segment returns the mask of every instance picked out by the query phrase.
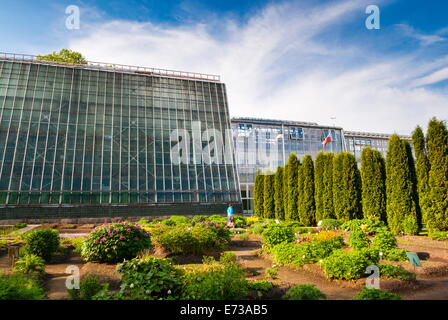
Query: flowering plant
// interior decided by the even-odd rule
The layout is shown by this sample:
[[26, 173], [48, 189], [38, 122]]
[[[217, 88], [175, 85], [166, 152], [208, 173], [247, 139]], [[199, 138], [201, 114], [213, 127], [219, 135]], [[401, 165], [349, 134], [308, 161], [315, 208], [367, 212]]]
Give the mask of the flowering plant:
[[88, 261], [109, 262], [119, 262], [125, 259], [131, 259], [137, 256], [140, 251], [146, 249], [153, 247], [150, 237], [150, 233], [137, 224], [134, 225], [127, 222], [115, 222], [117, 223], [104, 224], [99, 226], [92, 231], [87, 239], [83, 243], [81, 254], [84, 260]]

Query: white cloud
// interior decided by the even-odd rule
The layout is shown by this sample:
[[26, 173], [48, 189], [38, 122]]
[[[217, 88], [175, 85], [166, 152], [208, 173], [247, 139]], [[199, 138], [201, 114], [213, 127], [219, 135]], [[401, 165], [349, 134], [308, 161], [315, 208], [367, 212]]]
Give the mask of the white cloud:
[[[425, 124], [432, 115], [446, 120], [448, 112], [448, 95], [413, 85], [419, 82], [425, 85], [423, 78], [429, 73], [447, 66], [448, 58], [444, 56], [437, 61], [416, 66], [412, 53], [399, 58], [379, 57], [363, 49], [363, 43], [332, 45], [320, 40], [318, 36], [352, 18], [365, 19], [364, 11], [367, 1], [343, 1], [329, 6], [299, 7], [291, 4], [271, 5], [241, 24], [224, 17], [221, 21], [175, 26], [125, 21], [115, 21], [94, 25], [84, 26], [84, 36], [70, 41], [70, 48], [84, 53], [89, 60], [183, 70], [215, 74], [220, 74], [227, 87], [231, 116], [250, 116], [292, 120], [309, 121], [327, 124], [334, 122], [329, 117], [336, 116], [336, 125], [342, 126], [347, 130], [408, 133], [418, 124]], [[433, 81], [438, 79], [437, 74], [426, 81]], [[355, 65], [352, 61], [360, 58], [362, 62]]]

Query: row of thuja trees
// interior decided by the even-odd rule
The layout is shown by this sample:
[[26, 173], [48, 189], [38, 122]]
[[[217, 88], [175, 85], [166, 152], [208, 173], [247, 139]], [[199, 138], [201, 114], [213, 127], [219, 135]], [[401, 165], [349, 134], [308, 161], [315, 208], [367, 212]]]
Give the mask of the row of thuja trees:
[[300, 221], [304, 225], [314, 225], [324, 219], [337, 219], [343, 221], [362, 218], [385, 221], [394, 234], [417, 234], [423, 223], [431, 230], [447, 231], [448, 225], [448, 135], [445, 123], [434, 118], [429, 123], [426, 138], [418, 125], [411, 138], [414, 146], [415, 162], [410, 144], [395, 134], [390, 137], [385, 161], [380, 152], [367, 146], [362, 150], [360, 170], [358, 168], [355, 156], [347, 152], [337, 154], [320, 152], [314, 161], [310, 155], [305, 155], [301, 163], [295, 153], [291, 153], [285, 166], [279, 166], [275, 172], [258, 172], [255, 178], [254, 195], [254, 214], [261, 217]]

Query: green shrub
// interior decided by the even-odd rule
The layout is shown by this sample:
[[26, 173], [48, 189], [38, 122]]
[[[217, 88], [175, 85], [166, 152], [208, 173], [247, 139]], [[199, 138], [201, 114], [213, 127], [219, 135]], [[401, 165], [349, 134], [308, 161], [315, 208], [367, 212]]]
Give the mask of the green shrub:
[[218, 262], [214, 262], [200, 267], [187, 267], [183, 270], [182, 281], [182, 294], [181, 299], [190, 300], [233, 300], [245, 298], [249, 290], [246, 278], [245, 270], [237, 263], [232, 262], [223, 264]]
[[279, 224], [273, 224], [268, 227], [262, 234], [263, 239], [263, 243], [266, 247], [271, 248], [276, 245], [285, 242], [295, 242], [295, 235], [293, 231], [290, 227]]
[[16, 261], [15, 266], [15, 271], [26, 274], [36, 274], [41, 275], [45, 273], [45, 261], [40, 257], [36, 255], [30, 254], [29, 254], [22, 257], [18, 260]]
[[227, 219], [226, 217], [219, 215], [214, 215], [207, 217], [206, 221], [213, 223], [226, 223]]
[[266, 278], [271, 279], [277, 279], [278, 277], [278, 268], [274, 267], [270, 268], [268, 268], [265, 270], [265, 274]]
[[301, 261], [303, 254], [302, 247], [293, 243], [282, 243], [275, 246], [271, 249], [271, 253], [274, 261], [280, 265], [285, 265], [294, 264], [295, 261]]
[[200, 215], [196, 215], [191, 218], [191, 223], [194, 224], [202, 222], [205, 222], [207, 218], [208, 217]]
[[36, 280], [29, 278], [22, 274], [12, 274], [7, 276], [0, 274], [0, 300], [42, 300], [45, 296], [44, 291]]
[[83, 242], [81, 254], [82, 258], [86, 261], [91, 261], [106, 262], [110, 263], [123, 261], [125, 259], [131, 259], [137, 256], [138, 253], [145, 249], [153, 248], [150, 237], [150, 234], [138, 225], [133, 225], [126, 222], [116, 222], [118, 223], [105, 224], [98, 227], [90, 233], [89, 237]]
[[310, 233], [314, 230], [313, 229], [312, 227], [298, 227], [292, 230], [294, 231], [294, 232], [298, 234], [301, 234]]
[[357, 230], [352, 231], [350, 235], [349, 242], [350, 246], [355, 250], [358, 250], [369, 247], [369, 240], [365, 234], [361, 229], [357, 229]]
[[271, 290], [274, 286], [272, 283], [266, 280], [258, 280], [254, 281], [248, 281], [248, 288], [249, 290], [262, 291], [267, 291]]
[[328, 230], [340, 229], [342, 224], [338, 220], [334, 219], [324, 219], [318, 222], [318, 227]]
[[362, 229], [365, 233], [369, 234], [373, 234], [377, 232], [382, 228], [386, 227], [385, 223], [384, 222], [380, 220], [360, 219], [353, 219], [342, 224], [341, 229], [348, 231], [353, 231], [357, 229]]
[[220, 257], [220, 261], [224, 263], [229, 262], [235, 262], [237, 258], [235, 253], [233, 252], [223, 252]]
[[166, 252], [173, 254], [201, 254], [213, 249], [222, 249], [230, 242], [230, 233], [226, 228], [226, 230], [205, 225], [195, 225], [194, 227], [178, 226], [161, 228], [154, 233], [155, 240]]
[[14, 226], [15, 228], [20, 229], [24, 228], [28, 226], [26, 223], [16, 223]]
[[45, 229], [38, 229], [27, 232], [24, 236], [26, 242], [25, 249], [28, 254], [33, 254], [38, 256], [42, 258], [46, 261], [49, 262], [59, 247], [60, 243], [59, 236], [59, 231], [47, 228]]
[[254, 234], [259, 234], [261, 235], [266, 229], [269, 225], [269, 223], [265, 221], [261, 222], [257, 222], [253, 223], [251, 229]]
[[364, 287], [354, 298], [354, 300], [399, 300], [402, 298], [399, 296], [388, 292], [373, 288]]
[[246, 218], [242, 216], [237, 216], [235, 215], [233, 216], [234, 220], [235, 228], [241, 228], [246, 225]]
[[71, 244], [74, 248], [74, 252], [81, 254], [82, 250], [82, 249], [84, 242], [87, 238], [82, 237], [79, 237], [75, 238], [69, 238], [69, 240]]
[[396, 266], [388, 264], [381, 264], [379, 265], [378, 265], [380, 272], [380, 276], [386, 278], [395, 278], [403, 280], [407, 280], [414, 279], [414, 274], [406, 270], [402, 267], [400, 266]]
[[87, 277], [82, 280], [81, 280], [79, 285], [79, 289], [67, 289], [67, 291], [71, 300], [92, 300], [94, 296], [100, 292], [104, 287], [96, 278], [92, 277]]
[[391, 261], [407, 261], [408, 259], [406, 252], [406, 250], [402, 249], [393, 248], [383, 253], [383, 259]]
[[213, 222], [215, 223], [210, 222], [206, 222], [202, 224], [197, 225], [207, 229], [213, 231], [217, 237], [217, 242], [218, 240], [219, 244], [224, 246], [228, 244], [231, 240], [231, 234], [230, 229], [226, 227], [226, 223], [218, 222]]
[[122, 278], [121, 293], [132, 298], [137, 300], [154, 299], [161, 299], [176, 298], [180, 293], [181, 284], [180, 273], [174, 266], [171, 260], [153, 257], [147, 257], [139, 259], [136, 258], [117, 265], [117, 271], [122, 274]]
[[166, 219], [161, 222], [163, 224], [168, 226], [172, 226], [189, 224], [190, 222], [190, 221], [187, 217], [183, 216], [172, 216], [168, 219]]
[[434, 240], [442, 241], [447, 240], [448, 240], [448, 232], [438, 231], [433, 231], [429, 233], [429, 236]]
[[372, 246], [377, 249], [383, 252], [384, 253], [396, 247], [397, 245], [397, 241], [395, 237], [390, 231], [382, 229], [384, 230], [382, 230], [376, 234], [372, 242]]
[[343, 242], [339, 237], [332, 240], [320, 240], [322, 241], [315, 240], [297, 245], [292, 243], [284, 243], [274, 246], [271, 251], [272, 256], [274, 261], [280, 265], [292, 265], [300, 267], [305, 264], [314, 263], [331, 255], [333, 251], [342, 248]]
[[290, 288], [287, 291], [283, 297], [284, 299], [293, 300], [313, 300], [326, 299], [326, 295], [323, 293], [312, 284], [304, 284], [300, 285], [297, 285]]
[[323, 261], [324, 272], [327, 278], [341, 279], [348, 280], [353, 280], [361, 278], [365, 275], [366, 269], [369, 265], [377, 263], [374, 261], [372, 261], [372, 251], [367, 251], [361, 250], [359, 251], [345, 252], [341, 250], [335, 250], [332, 254]]

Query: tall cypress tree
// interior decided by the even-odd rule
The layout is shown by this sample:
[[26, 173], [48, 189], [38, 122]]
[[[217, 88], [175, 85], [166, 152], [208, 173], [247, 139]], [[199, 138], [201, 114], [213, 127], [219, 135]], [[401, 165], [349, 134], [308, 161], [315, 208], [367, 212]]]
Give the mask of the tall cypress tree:
[[340, 153], [335, 155], [333, 161], [333, 200], [335, 217], [339, 218], [342, 214], [344, 207], [345, 207], [343, 193], [343, 164], [344, 154]]
[[283, 198], [284, 194], [283, 190], [284, 178], [284, 170], [282, 166], [278, 166], [275, 175], [274, 180], [275, 192], [274, 196], [275, 208], [275, 218], [279, 220], [284, 220], [285, 217], [284, 212]]
[[325, 153], [325, 164], [323, 178], [324, 189], [323, 196], [323, 207], [324, 209], [322, 219], [331, 219], [336, 218], [335, 213], [334, 207], [333, 184], [333, 169], [334, 153]]
[[417, 176], [416, 174], [414, 158], [411, 145], [408, 141], [403, 141], [406, 149], [409, 166], [413, 200], [415, 204], [416, 216], [417, 222], [417, 226], [414, 226], [412, 222], [405, 225], [405, 233], [410, 234], [417, 234], [419, 229], [422, 227], [422, 216], [419, 202], [418, 189]]
[[365, 147], [362, 151], [361, 160], [362, 196], [362, 205], [364, 218], [369, 219], [386, 221], [387, 217], [386, 212], [386, 175], [385, 162], [380, 152], [369, 147]]
[[429, 161], [427, 157], [427, 153], [425, 139], [421, 126], [417, 126], [412, 135], [412, 141], [414, 149], [416, 160], [416, 170], [418, 190], [419, 202], [422, 214], [423, 223], [426, 223], [426, 214], [428, 210], [430, 204], [429, 193]]
[[326, 161], [326, 155], [322, 151], [317, 154], [315, 162], [315, 197], [316, 217], [316, 221], [322, 220], [324, 215], [324, 189], [325, 191], [324, 182], [324, 173]]
[[315, 225], [316, 221], [316, 209], [315, 205], [314, 184], [314, 167], [312, 157], [309, 155], [305, 155], [302, 160], [302, 164], [299, 170], [299, 177], [300, 185], [299, 183], [300, 191], [298, 197], [298, 207], [299, 219], [302, 224], [308, 226]]
[[333, 189], [335, 213], [337, 218], [342, 221], [346, 221], [362, 217], [361, 179], [355, 156], [347, 152], [343, 152], [338, 154], [335, 158], [333, 169]]
[[444, 122], [434, 118], [429, 121], [427, 136], [427, 148], [429, 164], [430, 168], [429, 173], [429, 196], [430, 206], [427, 213], [427, 223], [429, 229], [448, 231], [448, 135], [447, 128]]
[[254, 212], [255, 216], [259, 217], [263, 217], [264, 215], [264, 198], [263, 194], [264, 190], [264, 176], [261, 172], [261, 170], [258, 170], [256, 176], [255, 175], [254, 192]]
[[388, 149], [386, 159], [386, 187], [387, 219], [389, 227], [394, 234], [405, 233], [414, 233], [418, 232], [417, 212], [417, 205], [414, 198], [411, 171], [409, 167], [410, 162], [408, 158], [408, 154], [406, 145], [397, 134], [393, 134], [389, 140]]
[[287, 210], [285, 213], [285, 219], [289, 221], [290, 220], [299, 220], [297, 208], [298, 192], [298, 172], [300, 163], [295, 153], [291, 153], [288, 159], [286, 171], [287, 179]]
[[283, 174], [283, 201], [285, 220], [288, 210], [288, 183], [287, 166], [288, 168], [287, 162], [284, 167]]
[[337, 217], [334, 213], [333, 194], [333, 167], [334, 153], [330, 152], [325, 154], [325, 158], [324, 179], [324, 197], [323, 195], [324, 213], [321, 219], [333, 219]]
[[269, 170], [265, 172], [263, 184], [264, 187], [263, 194], [264, 199], [263, 206], [264, 217], [270, 219], [275, 218], [275, 214], [274, 189], [274, 173]]

